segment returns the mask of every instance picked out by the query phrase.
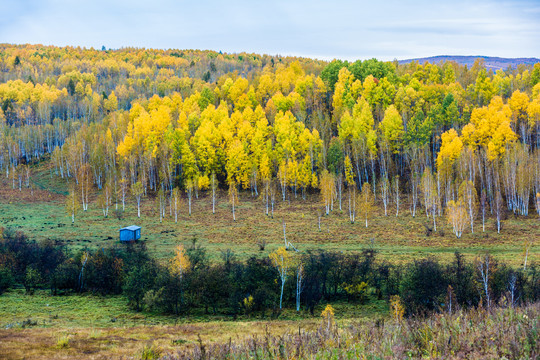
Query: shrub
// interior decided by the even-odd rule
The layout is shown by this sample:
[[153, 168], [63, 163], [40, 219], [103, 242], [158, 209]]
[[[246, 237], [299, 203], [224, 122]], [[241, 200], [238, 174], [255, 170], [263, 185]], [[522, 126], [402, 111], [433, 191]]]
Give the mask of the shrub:
[[124, 211], [120, 209], [116, 209], [114, 212], [115, 216], [118, 220], [123, 220], [124, 216]]
[[61, 349], [64, 348], [68, 348], [69, 346], [69, 337], [68, 335], [65, 335], [58, 337], [57, 342], [57, 347]]
[[25, 328], [35, 326], [37, 326], [38, 323], [37, 320], [33, 320], [30, 318], [27, 319], [21, 322], [21, 328]]
[[121, 293], [122, 287], [122, 283], [124, 272], [124, 261], [117, 253], [116, 249], [111, 249], [107, 250], [101, 249], [88, 258], [88, 262], [85, 271], [85, 288], [104, 294], [117, 294]]
[[327, 304], [325, 308], [321, 314], [322, 320], [322, 326], [328, 331], [331, 329], [335, 322], [335, 311], [331, 304]]
[[159, 359], [163, 353], [163, 350], [158, 346], [154, 343], [151, 345], [145, 345], [142, 350], [141, 353], [140, 359], [143, 360], [150, 360]]
[[463, 255], [458, 252], [455, 252], [453, 261], [448, 266], [446, 270], [448, 281], [454, 292], [457, 302], [463, 306], [471, 307], [477, 304], [479, 300], [479, 292], [475, 285], [475, 270], [472, 264], [466, 262]]
[[10, 288], [14, 283], [14, 279], [12, 274], [10, 270], [5, 268], [0, 268], [0, 294], [1, 294]]
[[156, 267], [150, 262], [141, 267], [137, 267], [130, 269], [125, 279], [123, 289], [124, 294], [127, 298], [131, 307], [138, 311], [142, 310], [143, 302], [146, 293], [154, 287], [154, 283], [156, 276]]
[[42, 279], [40, 273], [35, 268], [31, 267], [27, 268], [25, 277], [24, 281], [24, 285], [25, 289], [28, 294], [33, 294], [34, 290], [42, 283]]
[[438, 309], [443, 302], [444, 296], [448, 285], [444, 278], [442, 269], [439, 263], [432, 259], [428, 258], [415, 262], [407, 267], [404, 277], [400, 285], [400, 294], [403, 302], [408, 313], [423, 313]]
[[59, 265], [54, 272], [50, 275], [50, 283], [51, 291], [55, 296], [58, 290], [71, 290], [75, 291], [78, 287], [78, 278], [80, 270], [77, 264], [75, 264], [71, 259]]
[[390, 308], [393, 319], [399, 322], [401, 322], [403, 318], [404, 312], [404, 308], [401, 301], [399, 296], [397, 295], [392, 295], [390, 299]]
[[349, 285], [345, 284], [343, 286], [349, 297], [349, 299], [357, 300], [360, 304], [364, 304], [366, 300], [367, 296], [368, 288], [368, 283], [364, 282], [355, 281], [354, 283], [350, 284]]

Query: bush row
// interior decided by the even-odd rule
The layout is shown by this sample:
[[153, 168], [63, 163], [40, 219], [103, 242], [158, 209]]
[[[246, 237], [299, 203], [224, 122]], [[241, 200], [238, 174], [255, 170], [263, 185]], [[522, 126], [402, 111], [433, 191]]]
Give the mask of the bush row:
[[[172, 270], [168, 263], [164, 264], [150, 257], [143, 242], [132, 244], [119, 244], [113, 247], [90, 251], [84, 250], [72, 253], [62, 244], [49, 241], [38, 243], [30, 240], [22, 233], [5, 229], [0, 243], [0, 293], [14, 286], [23, 286], [29, 294], [36, 289], [49, 289], [54, 296], [72, 292], [89, 292], [103, 294], [123, 294], [132, 308], [138, 311], [154, 311], [179, 315], [194, 311], [235, 316], [246, 313], [257, 313], [262, 316], [279, 314], [279, 304], [281, 281], [279, 274], [268, 256], [252, 257], [245, 261], [237, 261], [233, 252], [229, 250], [222, 252], [221, 261], [210, 262], [206, 249], [194, 242], [184, 250], [190, 264], [189, 269], [181, 274]], [[540, 292], [540, 274], [537, 264], [533, 263], [525, 269], [516, 269], [497, 261], [488, 254], [483, 254], [475, 261], [466, 261], [461, 253], [456, 252], [451, 262], [444, 264], [433, 257], [426, 258], [399, 265], [380, 260], [375, 250], [367, 249], [357, 253], [314, 251], [302, 254], [303, 278], [299, 285], [294, 267], [290, 269], [285, 282], [283, 300], [284, 307], [294, 307], [300, 286], [300, 308], [313, 314], [315, 306], [321, 302], [347, 301], [359, 305], [376, 300], [387, 300], [398, 294], [407, 314], [431, 312], [450, 307], [474, 307], [481, 303], [485, 305], [505, 302], [513, 305], [538, 300]]]

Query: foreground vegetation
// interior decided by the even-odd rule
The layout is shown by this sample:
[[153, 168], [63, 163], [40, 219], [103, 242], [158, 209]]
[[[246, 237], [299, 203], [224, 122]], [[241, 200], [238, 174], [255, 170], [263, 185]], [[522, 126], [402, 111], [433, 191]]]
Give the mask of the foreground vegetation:
[[[175, 323], [174, 319], [156, 321], [140, 318], [124, 322], [120, 317], [114, 324], [108, 320], [91, 324], [81, 317], [88, 316], [92, 318], [102, 309], [96, 305], [92, 308], [92, 312], [79, 312], [74, 298], [69, 313], [78, 317], [67, 323], [64, 317], [65, 307], [60, 311], [58, 319], [52, 319], [53, 327], [43, 327], [40, 321], [38, 325], [33, 325], [33, 319], [28, 320], [25, 324], [8, 329], [0, 328], [0, 353], [3, 359], [19, 359], [23, 358], [40, 359], [86, 359], [90, 358], [103, 359], [141, 359], [143, 350], [153, 345], [172, 354], [182, 348], [196, 346], [199, 338], [206, 343], [225, 342], [231, 339], [240, 339], [250, 335], [262, 336], [267, 332], [278, 334], [288, 330], [293, 331], [299, 327], [306, 329], [315, 329], [320, 321], [316, 318], [312, 319], [277, 320], [241, 319], [230, 321], [191, 318]], [[109, 314], [107, 302], [115, 300], [108, 297], [98, 302], [105, 307], [105, 313]], [[18, 296], [19, 302], [23, 299], [32, 301], [27, 295], [13, 294]], [[84, 308], [90, 302], [80, 298]], [[63, 301], [69, 301], [70, 297], [64, 297]], [[124, 311], [129, 311], [124, 303]], [[342, 320], [346, 325], [350, 320]], [[138, 315], [131, 312], [130, 317]]]
[[[315, 317], [309, 320], [299, 320], [250, 321], [189, 323], [174, 325], [152, 325], [125, 327], [48, 328], [43, 329], [30, 325], [23, 329], [11, 330], [0, 329], [0, 340], [3, 359], [19, 359], [23, 357], [35, 359], [65, 358], [74, 359], [99, 358], [170, 359], [216, 359], [231, 358], [238, 359], [313, 358], [324, 359], [347, 358], [438, 358], [457, 359], [464, 358], [487, 359], [499, 358], [518, 359], [536, 359], [540, 352], [539, 325], [540, 307], [537, 303], [520, 307], [503, 306], [490, 309], [454, 310], [451, 314], [446, 311], [423, 318], [405, 318], [401, 320], [387, 317], [382, 318], [358, 319], [343, 318], [340, 307], [335, 308], [333, 317]], [[325, 310], [321, 307], [319, 314]]]
[[[433, 358], [458, 359], [464, 358], [485, 359], [503, 358], [514, 359], [536, 359], [540, 354], [539, 320], [540, 316], [540, 307], [538, 303], [521, 308], [498, 308], [491, 311], [481, 309], [433, 315], [426, 318], [369, 321], [344, 327], [335, 324], [331, 309], [324, 311], [321, 327], [314, 331], [300, 330], [277, 336], [268, 334], [258, 337], [250, 337], [244, 340], [219, 344], [206, 344], [201, 341], [197, 347], [178, 351], [177, 355], [166, 355], [160, 358], [169, 360], [186, 358], [197, 359], [254, 359], [297, 358], [332, 359]], [[160, 353], [159, 346], [145, 348], [146, 353]]]

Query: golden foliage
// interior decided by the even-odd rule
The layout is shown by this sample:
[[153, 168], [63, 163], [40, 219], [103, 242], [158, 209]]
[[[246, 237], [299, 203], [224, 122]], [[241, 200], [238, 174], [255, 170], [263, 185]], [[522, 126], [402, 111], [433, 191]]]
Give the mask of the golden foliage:
[[170, 269], [172, 273], [178, 275], [181, 279], [185, 273], [189, 271], [191, 267], [191, 263], [183, 245], [178, 245], [175, 251], [175, 255], [170, 261]]
[[401, 322], [403, 319], [404, 314], [405, 310], [404, 306], [401, 301], [399, 295], [392, 295], [390, 298], [390, 308], [393, 319], [399, 321], [397, 322]]

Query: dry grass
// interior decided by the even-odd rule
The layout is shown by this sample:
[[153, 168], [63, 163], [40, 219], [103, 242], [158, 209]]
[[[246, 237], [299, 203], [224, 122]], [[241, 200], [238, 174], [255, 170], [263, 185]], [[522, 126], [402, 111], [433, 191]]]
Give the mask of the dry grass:
[[538, 330], [540, 313], [540, 303], [521, 308], [503, 307], [490, 310], [476, 309], [431, 315], [424, 319], [414, 319], [361, 322], [350, 326], [332, 325], [325, 321], [315, 330], [289, 332], [284, 335], [251, 336], [239, 342], [230, 341], [219, 344], [204, 343], [201, 339], [198, 347], [182, 349], [175, 354], [164, 356], [162, 360], [187, 359], [276, 359], [390, 359], [418, 358], [427, 359], [537, 359], [540, 355], [540, 338]]
[[[140, 326], [124, 328], [91, 328], [59, 329], [41, 328], [10, 330], [0, 329], [0, 359], [108, 359], [129, 358], [141, 352], [144, 347], [153, 344], [169, 353], [174, 353], [178, 350], [197, 346], [199, 335], [204, 343], [219, 343], [231, 341], [239, 341], [248, 336], [262, 336], [267, 332], [274, 334], [279, 334], [292, 331], [298, 331], [299, 327], [308, 330], [314, 330], [318, 323], [318, 319], [298, 321], [283, 321], [215, 322], [188, 324], [173, 326]], [[69, 337], [69, 346], [60, 348], [58, 344], [58, 339]]]
[[[142, 326], [111, 328], [90, 328], [52, 329], [40, 328], [0, 330], [0, 353], [2, 359], [138, 359], [144, 349], [156, 348], [165, 354], [164, 359], [190, 358], [222, 358], [234, 356], [237, 360], [251, 358], [256, 351], [260, 359], [281, 357], [286, 358], [361, 358], [364, 354], [368, 358], [470, 358], [478, 359], [509, 358], [537, 358], [540, 353], [540, 345], [538, 332], [540, 305], [538, 303], [522, 308], [501, 308], [488, 312], [484, 310], [461, 311], [453, 314], [437, 314], [425, 319], [410, 319], [400, 323], [390, 320], [336, 320], [336, 326], [329, 331], [318, 317], [299, 321], [260, 321], [212, 322], [162, 326]], [[58, 339], [69, 339], [68, 346], [59, 347]], [[206, 353], [201, 357], [201, 350]]]

